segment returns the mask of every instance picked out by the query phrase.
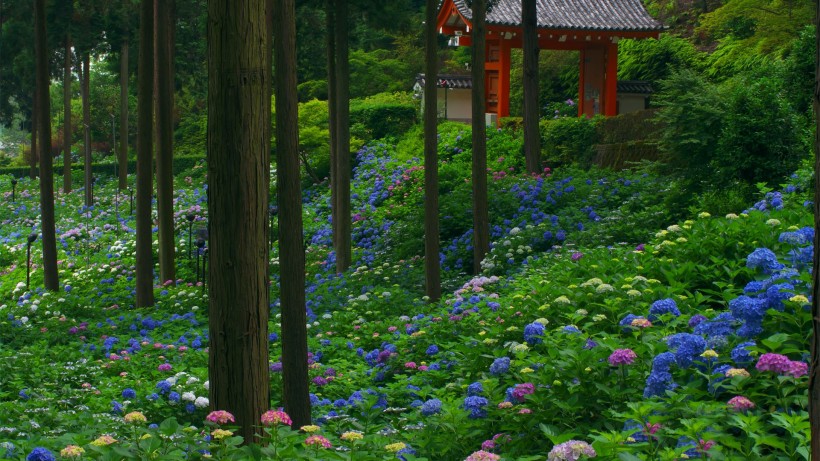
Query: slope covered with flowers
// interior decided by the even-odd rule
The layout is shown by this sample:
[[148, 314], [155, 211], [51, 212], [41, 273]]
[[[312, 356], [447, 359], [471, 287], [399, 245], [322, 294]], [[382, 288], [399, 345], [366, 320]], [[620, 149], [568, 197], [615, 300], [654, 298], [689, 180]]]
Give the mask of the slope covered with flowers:
[[177, 178], [179, 281], [157, 282], [157, 307], [133, 310], [133, 225], [128, 194], [116, 195], [113, 182], [102, 179], [96, 207], [81, 208], [82, 191], [57, 197], [60, 293], [41, 291], [40, 250], [34, 243], [31, 289], [25, 287], [26, 236], [38, 226], [36, 181], [20, 180], [13, 200], [8, 189], [0, 214], [0, 459], [48, 460], [54, 457], [104, 459], [296, 459], [565, 460], [596, 456], [602, 459], [808, 459], [807, 378], [808, 299], [813, 232], [805, 194], [793, 188], [770, 194], [746, 211], [723, 217], [702, 213], [678, 224], [664, 223], [658, 213], [663, 180], [644, 173], [560, 171], [529, 178], [516, 173], [519, 159], [505, 155], [506, 133], [490, 134], [499, 147], [490, 150], [493, 248], [480, 274], [466, 275], [471, 259], [466, 149], [457, 133], [442, 138], [442, 260], [448, 293], [438, 304], [422, 299], [421, 214], [423, 172], [417, 159], [397, 160], [394, 146], [373, 145], [359, 152], [354, 178], [354, 270], [335, 275], [326, 187], [311, 188], [305, 198], [311, 388], [315, 427], [290, 428], [287, 414], [279, 410], [281, 374], [277, 289], [272, 287], [270, 332], [272, 395], [271, 410], [258, 424], [266, 429], [266, 445], [241, 448], [231, 431], [232, 415], [208, 407], [206, 289], [198, 285], [197, 267], [206, 263], [187, 242], [208, 219], [203, 167]]

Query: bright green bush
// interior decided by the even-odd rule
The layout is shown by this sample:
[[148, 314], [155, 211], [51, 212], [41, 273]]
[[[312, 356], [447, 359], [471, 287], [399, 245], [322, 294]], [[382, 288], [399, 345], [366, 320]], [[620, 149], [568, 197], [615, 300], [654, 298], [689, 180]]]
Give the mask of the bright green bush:
[[593, 147], [598, 141], [596, 126], [601, 121], [601, 117], [587, 118], [560, 117], [562, 118], [542, 120], [541, 125], [543, 144], [542, 149], [544, 158], [550, 166], [575, 165], [585, 168], [591, 167], [595, 152]]

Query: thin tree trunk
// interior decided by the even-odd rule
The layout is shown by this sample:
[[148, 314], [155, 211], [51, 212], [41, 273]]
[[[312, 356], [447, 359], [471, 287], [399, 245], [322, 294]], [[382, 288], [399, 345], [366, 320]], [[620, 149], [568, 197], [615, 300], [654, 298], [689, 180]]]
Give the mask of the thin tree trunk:
[[173, 122], [172, 117], [173, 103], [173, 77], [171, 73], [171, 36], [173, 0], [155, 0], [156, 16], [155, 70], [156, 118], [156, 134], [157, 204], [159, 224], [159, 249], [160, 281], [175, 280], [175, 244], [173, 194], [173, 174], [172, 170], [173, 150]]
[[482, 260], [489, 251], [489, 224], [487, 178], [486, 137], [485, 106], [485, 94], [486, 14], [486, 0], [473, 0], [473, 10], [472, 53], [471, 57], [472, 63], [472, 149], [473, 216], [474, 232], [473, 238], [474, 248], [474, 273], [480, 273]]
[[336, 25], [335, 29], [336, 61], [336, 136], [337, 140], [336, 151], [337, 164], [336, 183], [338, 218], [338, 238], [334, 239], [337, 243], [336, 252], [336, 267], [338, 274], [346, 271], [350, 267], [352, 256], [352, 230], [350, 196], [351, 169], [350, 146], [349, 113], [349, 51], [348, 0], [336, 0]]
[[152, 129], [153, 89], [153, 1], [143, 0], [140, 6], [140, 39], [139, 46], [137, 95], [138, 99], [137, 130], [136, 212], [136, 307], [148, 307], [154, 305], [153, 286], [152, 223], [151, 224], [153, 170], [152, 169]]
[[337, 137], [336, 76], [335, 18], [333, 0], [326, 0], [327, 75], [328, 87], [328, 111], [330, 159], [330, 181], [331, 203], [332, 236], [334, 249], [338, 248], [337, 238], [339, 234], [338, 225], [340, 221], [338, 203], [338, 191], [335, 187], [338, 183], [338, 173], [339, 169], [337, 151], [338, 141]]
[[85, 206], [89, 206], [93, 205], [93, 188], [92, 159], [90, 129], [90, 107], [89, 102], [90, 80], [90, 56], [87, 52], [83, 57], [82, 66], [82, 86], [83, 125], [84, 141], [84, 192]]
[[[810, 443], [811, 459], [820, 460], [820, 250], [820, 196], [820, 32], [816, 37], [815, 64], [815, 86], [813, 98], [813, 105], [815, 116], [815, 165], [814, 169], [815, 179], [814, 214], [814, 226], [815, 232], [813, 244], [815, 249], [813, 260], [812, 283], [812, 304], [811, 311], [812, 325], [812, 334], [810, 348], [811, 358], [808, 394], [809, 406], [810, 431], [812, 435]], [[818, 0], [816, 12], [815, 25], [820, 27], [820, 0]]]
[[431, 302], [437, 301], [441, 296], [441, 284], [439, 251], [440, 247], [439, 236], [439, 203], [437, 140], [437, 39], [436, 23], [437, 0], [426, 0], [425, 30], [425, 74], [426, 82], [424, 92], [424, 140], [425, 194], [424, 202], [425, 230], [425, 280], [426, 294]]
[[34, 180], [37, 176], [37, 167], [39, 154], [38, 143], [38, 126], [39, 122], [38, 111], [38, 96], [36, 90], [33, 99], [34, 108], [32, 112], [31, 139], [31, 148], [29, 161], [30, 179]]
[[64, 113], [63, 118], [63, 192], [67, 194], [72, 191], [72, 185], [71, 166], [72, 162], [71, 153], [72, 136], [71, 109], [71, 88], [72, 84], [71, 61], [71, 41], [70, 36], [67, 32], [65, 40], [64, 55], [63, 96], [63, 109]]
[[[44, 286], [48, 291], [58, 291], [57, 253], [56, 246], [54, 201], [53, 158], [49, 148], [43, 148], [44, 153], [40, 161], [40, 195], [43, 259]], [[36, 70], [35, 74], [36, 94], [42, 95], [37, 100], [35, 112], [39, 112], [37, 119], [39, 126], [37, 131], [39, 136], [39, 145], [51, 147], [51, 125], [50, 121], [49, 80], [47, 38], [45, 8], [45, 0], [35, 0], [35, 50]]]
[[526, 169], [528, 174], [537, 174], [541, 173], [540, 158], [539, 101], [538, 61], [540, 48], [538, 44], [537, 21], [537, 7], [536, 0], [522, 0], [523, 44], [523, 96], [524, 148]]
[[127, 180], [128, 168], [128, 118], [128, 77], [129, 45], [127, 37], [121, 45], [120, 66], [120, 102], [119, 139], [120, 143], [119, 147], [118, 164], [118, 186], [119, 190], [125, 190], [128, 186]]
[[266, 0], [243, 0], [240, 5], [233, 0], [208, 0], [208, 47], [208, 174], [210, 279], [209, 306], [210, 354], [209, 358], [210, 402], [212, 408], [229, 411], [235, 416], [239, 434], [248, 443], [257, 441], [262, 413], [269, 408], [268, 323], [267, 245], [270, 132], [270, 42], [267, 31]]
[[284, 410], [292, 417], [294, 428], [310, 424], [311, 416], [310, 411], [306, 317], [305, 298], [305, 256], [302, 238], [303, 232], [298, 135], [298, 101], [297, 96], [294, 0], [278, 0], [275, 10], [275, 38], [276, 98], [277, 183], [279, 190], [279, 239], [281, 288], [283, 389]]

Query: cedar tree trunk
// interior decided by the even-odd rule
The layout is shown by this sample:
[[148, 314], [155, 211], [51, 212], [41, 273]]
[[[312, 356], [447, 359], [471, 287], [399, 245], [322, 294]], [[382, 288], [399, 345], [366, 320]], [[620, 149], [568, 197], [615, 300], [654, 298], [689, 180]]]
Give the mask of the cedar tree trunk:
[[294, 0], [278, 0], [274, 18], [274, 50], [276, 74], [276, 109], [277, 173], [279, 216], [279, 247], [280, 255], [282, 355], [283, 373], [283, 400], [285, 411], [291, 416], [294, 428], [310, 424], [310, 411], [305, 293], [305, 258], [303, 242], [302, 201], [300, 183], [300, 168], [298, 138], [298, 103], [297, 92]]
[[83, 57], [82, 66], [82, 82], [81, 86], [83, 114], [84, 152], [84, 193], [85, 207], [93, 206], [93, 186], [92, 161], [90, 126], [90, 107], [89, 103], [90, 79], [90, 54], [86, 53]]
[[425, 227], [425, 282], [426, 294], [431, 302], [437, 301], [441, 296], [441, 284], [439, 250], [440, 246], [439, 237], [439, 203], [437, 140], [437, 35], [436, 26], [437, 0], [426, 0], [425, 30], [425, 64], [426, 82], [424, 92], [424, 157], [425, 179], [424, 217]]
[[138, 102], [137, 127], [136, 207], [136, 307], [154, 306], [153, 285], [152, 222], [151, 223], [153, 173], [152, 168], [152, 129], [153, 89], [153, 0], [143, 0], [140, 5], [139, 49], [137, 93]]
[[246, 443], [256, 442], [262, 413], [270, 407], [269, 388], [267, 249], [270, 128], [270, 43], [266, 30], [266, 0], [208, 0], [208, 119], [207, 132], [210, 276], [209, 305], [210, 352], [209, 357], [210, 401], [212, 408], [231, 412]]
[[[816, 41], [817, 47], [815, 53], [815, 85], [813, 101], [816, 127], [815, 134], [815, 169], [814, 226], [815, 232], [813, 244], [814, 244], [812, 301], [811, 316], [812, 320], [811, 357], [808, 395], [809, 405], [810, 433], [812, 434], [810, 445], [811, 459], [820, 460], [820, 253], [820, 191], [820, 34], [817, 34]], [[820, 9], [817, 9], [815, 21], [815, 26], [820, 25]], [[820, 8], [820, 0], [816, 4]]]
[[347, 270], [351, 264], [352, 254], [352, 234], [350, 194], [351, 170], [349, 116], [349, 51], [348, 0], [336, 0], [335, 18], [336, 74], [336, 161], [337, 167], [336, 178], [337, 208], [338, 225], [336, 227], [339, 236], [333, 238], [336, 243], [336, 268], [338, 274]]
[[70, 36], [67, 32], [65, 39], [64, 57], [63, 92], [63, 164], [63, 192], [67, 194], [71, 192], [72, 188], [71, 164], [72, 162], [71, 153], [72, 135], [71, 112], [71, 87], [72, 83], [71, 62], [71, 41]]
[[474, 25], [472, 36], [473, 41], [471, 49], [472, 75], [473, 86], [472, 91], [472, 149], [473, 216], [474, 232], [473, 238], [474, 248], [474, 273], [480, 273], [482, 260], [489, 251], [489, 223], [487, 177], [486, 138], [485, 105], [485, 64], [486, 30], [486, 0], [474, 0], [472, 9]]
[[44, 152], [40, 160], [40, 194], [43, 258], [44, 286], [51, 291], [58, 291], [58, 281], [54, 202], [53, 157], [50, 152], [51, 140], [50, 107], [49, 94], [49, 78], [47, 40], [45, 8], [45, 0], [35, 0], [35, 74], [36, 94], [40, 94], [34, 111], [39, 113], [37, 117], [39, 142]]
[[532, 175], [540, 173], [540, 161], [539, 98], [538, 61], [540, 48], [538, 44], [537, 21], [537, 7], [536, 0], [522, 0], [523, 41], [523, 99], [524, 145], [525, 161], [527, 173]]
[[118, 160], [118, 186], [119, 190], [125, 190], [128, 186], [127, 180], [128, 168], [128, 65], [129, 45], [127, 37], [121, 45], [120, 64], [120, 107], [119, 134], [120, 140]]
[[336, 123], [337, 117], [336, 98], [336, 64], [335, 27], [334, 0], [326, 0], [326, 40], [327, 52], [328, 114], [330, 149], [330, 181], [331, 203], [332, 236], [334, 249], [338, 248], [337, 239], [339, 233], [338, 226], [339, 222], [338, 193], [336, 186], [338, 182], [338, 174], [339, 168], [337, 154], [337, 128]]
[[173, 0], [155, 0], [156, 16], [155, 70], [156, 120], [156, 142], [157, 206], [159, 225], [159, 251], [160, 281], [175, 280], [175, 234], [173, 200], [173, 173], [172, 169], [173, 151], [173, 79], [171, 62], [172, 34], [173, 23], [172, 18]]

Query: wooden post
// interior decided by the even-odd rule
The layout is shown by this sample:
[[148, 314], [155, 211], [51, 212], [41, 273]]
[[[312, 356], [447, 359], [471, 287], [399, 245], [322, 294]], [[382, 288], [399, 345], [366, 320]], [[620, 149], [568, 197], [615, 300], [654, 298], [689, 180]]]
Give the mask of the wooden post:
[[499, 83], [498, 106], [498, 112], [497, 125], [500, 126], [502, 117], [508, 117], [510, 113], [509, 101], [510, 85], [511, 51], [511, 42], [503, 37], [500, 38], [499, 71]]
[[583, 116], [585, 107], [585, 102], [584, 104], [585, 96], [585, 69], [586, 49], [582, 48], [579, 53], [579, 86], [577, 106], [578, 110], [578, 117]]
[[607, 45], [606, 54], [606, 67], [604, 85], [604, 95], [603, 114], [606, 116], [613, 116], [617, 115], [617, 55], [618, 54], [617, 43], [611, 43]]

